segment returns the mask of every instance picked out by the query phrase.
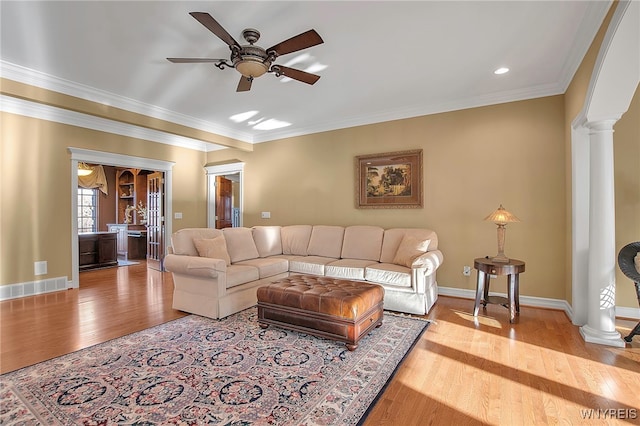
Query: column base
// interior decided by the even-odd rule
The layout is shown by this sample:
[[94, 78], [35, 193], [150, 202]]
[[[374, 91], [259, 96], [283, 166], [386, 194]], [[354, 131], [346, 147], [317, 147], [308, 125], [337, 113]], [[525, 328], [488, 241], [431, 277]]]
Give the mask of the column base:
[[612, 332], [608, 332], [594, 329], [588, 326], [589, 325], [585, 325], [580, 328], [580, 333], [585, 341], [585, 342], [611, 346], [618, 347], [625, 347], [626, 345], [619, 332], [616, 331]]

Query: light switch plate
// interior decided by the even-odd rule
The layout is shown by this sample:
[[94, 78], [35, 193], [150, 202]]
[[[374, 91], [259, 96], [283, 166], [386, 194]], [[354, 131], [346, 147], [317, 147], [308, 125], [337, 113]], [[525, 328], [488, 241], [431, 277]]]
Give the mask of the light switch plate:
[[46, 275], [47, 273], [47, 261], [38, 261], [34, 262], [34, 275]]

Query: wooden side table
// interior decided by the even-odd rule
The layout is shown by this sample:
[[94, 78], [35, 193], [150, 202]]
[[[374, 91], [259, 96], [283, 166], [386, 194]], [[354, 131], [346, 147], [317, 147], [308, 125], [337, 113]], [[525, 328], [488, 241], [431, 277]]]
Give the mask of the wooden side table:
[[[525, 271], [525, 262], [511, 258], [508, 262], [495, 262], [488, 258], [476, 258], [474, 261], [474, 267], [477, 271], [477, 283], [475, 303], [473, 313], [474, 317], [478, 315], [479, 308], [481, 302], [485, 308], [488, 303], [501, 304], [509, 309], [510, 313], [510, 323], [515, 322], [515, 315], [519, 313], [520, 309], [519, 302], [519, 274]], [[489, 296], [490, 275], [508, 275], [507, 298], [499, 296]]]

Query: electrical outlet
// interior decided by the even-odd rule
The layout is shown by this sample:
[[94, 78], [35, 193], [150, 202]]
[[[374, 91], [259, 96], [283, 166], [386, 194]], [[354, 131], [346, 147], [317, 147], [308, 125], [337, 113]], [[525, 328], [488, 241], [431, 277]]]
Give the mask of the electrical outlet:
[[471, 267], [466, 265], [463, 268], [463, 275], [466, 276], [470, 276], [471, 274]]
[[270, 217], [270, 212], [263, 212], [265, 211], [261, 212], [261, 218], [264, 219], [270, 219], [271, 215]]
[[183, 217], [182, 212], [175, 212], [174, 215], [174, 219], [182, 219]]

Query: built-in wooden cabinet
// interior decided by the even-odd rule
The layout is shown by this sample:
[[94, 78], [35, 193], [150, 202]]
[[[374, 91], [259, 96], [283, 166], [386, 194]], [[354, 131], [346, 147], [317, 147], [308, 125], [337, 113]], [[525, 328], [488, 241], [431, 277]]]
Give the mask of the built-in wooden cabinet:
[[146, 208], [147, 200], [147, 177], [148, 171], [137, 169], [118, 169], [116, 171], [117, 201], [116, 205], [117, 211], [116, 215], [117, 223], [121, 224], [138, 225], [146, 225], [138, 213], [140, 205]]
[[94, 233], [84, 233], [78, 235], [79, 241], [79, 269], [82, 270], [117, 265], [117, 246], [116, 233], [110, 232], [98, 232]]

